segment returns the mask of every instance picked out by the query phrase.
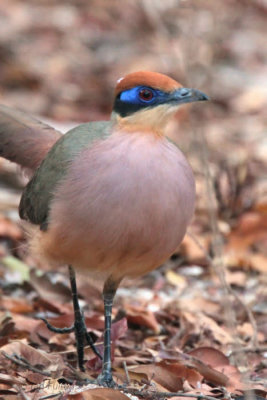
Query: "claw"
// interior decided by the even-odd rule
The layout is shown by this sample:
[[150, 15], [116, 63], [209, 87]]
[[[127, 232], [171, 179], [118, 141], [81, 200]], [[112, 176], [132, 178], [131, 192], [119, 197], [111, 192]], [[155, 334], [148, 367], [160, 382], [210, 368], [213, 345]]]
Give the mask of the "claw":
[[61, 334], [70, 333], [74, 332], [75, 328], [73, 324], [71, 327], [67, 327], [61, 328], [55, 327], [48, 322], [45, 318], [40, 318], [46, 325], [49, 330], [53, 332]]

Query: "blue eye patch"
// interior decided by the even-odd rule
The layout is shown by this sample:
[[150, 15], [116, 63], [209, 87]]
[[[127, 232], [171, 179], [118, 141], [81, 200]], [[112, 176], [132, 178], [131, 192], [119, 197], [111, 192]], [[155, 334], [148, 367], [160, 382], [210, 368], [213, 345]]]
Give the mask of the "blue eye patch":
[[[169, 94], [163, 92], [159, 90], [144, 86], [139, 86], [123, 91], [120, 95], [120, 101], [127, 103], [136, 104], [156, 104], [164, 102], [169, 95]], [[142, 96], [142, 93], [147, 94], [151, 93], [151, 97], [150, 99], [148, 95], [147, 98], [146, 98]]]
[[160, 104], [168, 103], [171, 97], [171, 93], [164, 92], [158, 89], [156, 89], [146, 86], [142, 86], [140, 85], [133, 88], [124, 91], [119, 94], [116, 98], [114, 103], [113, 110], [117, 113], [122, 117], [127, 116], [142, 109], [149, 107], [154, 107]]

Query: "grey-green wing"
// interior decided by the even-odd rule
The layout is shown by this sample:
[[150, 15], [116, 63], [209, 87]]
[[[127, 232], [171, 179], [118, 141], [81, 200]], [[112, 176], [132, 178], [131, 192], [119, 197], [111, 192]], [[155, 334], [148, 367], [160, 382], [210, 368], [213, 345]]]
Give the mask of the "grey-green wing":
[[110, 121], [102, 122], [93, 122], [80, 125], [66, 133], [63, 137], [58, 140], [47, 155], [24, 190], [20, 203], [19, 209], [20, 217], [33, 223], [41, 225], [41, 229], [46, 229], [49, 212], [50, 203], [53, 197], [56, 187], [65, 176], [69, 166], [73, 159], [78, 156], [81, 151], [94, 143], [95, 141], [103, 139], [109, 135], [110, 127]]

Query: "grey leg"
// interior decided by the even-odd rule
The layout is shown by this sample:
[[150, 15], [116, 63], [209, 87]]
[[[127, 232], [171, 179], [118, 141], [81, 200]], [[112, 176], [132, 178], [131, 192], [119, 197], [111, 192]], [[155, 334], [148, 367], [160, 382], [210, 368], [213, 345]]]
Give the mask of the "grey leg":
[[112, 313], [112, 309], [114, 297], [118, 286], [120, 282], [114, 282], [110, 277], [106, 282], [104, 286], [103, 294], [104, 306], [105, 321], [104, 342], [104, 355], [102, 367], [102, 371], [100, 375], [97, 380], [99, 384], [110, 387], [114, 387], [115, 383], [112, 376], [111, 350], [111, 335]]
[[69, 276], [71, 288], [73, 304], [74, 312], [74, 325], [70, 327], [62, 328], [57, 328], [52, 326], [47, 320], [42, 318], [46, 325], [48, 329], [56, 333], [67, 333], [74, 332], [75, 334], [77, 352], [79, 369], [82, 371], [85, 371], [83, 364], [84, 364], [84, 340], [86, 340], [87, 344], [91, 347], [95, 354], [102, 360], [102, 357], [94, 345], [92, 338], [88, 332], [85, 324], [84, 317], [79, 305], [77, 289], [75, 271], [71, 265], [69, 265]]

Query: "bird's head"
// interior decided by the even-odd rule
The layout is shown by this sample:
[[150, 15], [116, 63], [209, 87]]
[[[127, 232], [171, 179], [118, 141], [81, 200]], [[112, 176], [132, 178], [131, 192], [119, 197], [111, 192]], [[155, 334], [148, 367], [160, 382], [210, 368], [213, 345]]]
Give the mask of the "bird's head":
[[117, 123], [121, 125], [127, 130], [133, 130], [137, 129], [150, 130], [155, 132], [162, 133], [171, 115], [175, 113], [182, 104], [208, 100], [208, 96], [199, 90], [186, 88], [172, 78], [160, 73], [145, 71], [142, 71], [129, 74], [118, 80], [115, 90], [115, 99], [113, 109], [113, 117]]

